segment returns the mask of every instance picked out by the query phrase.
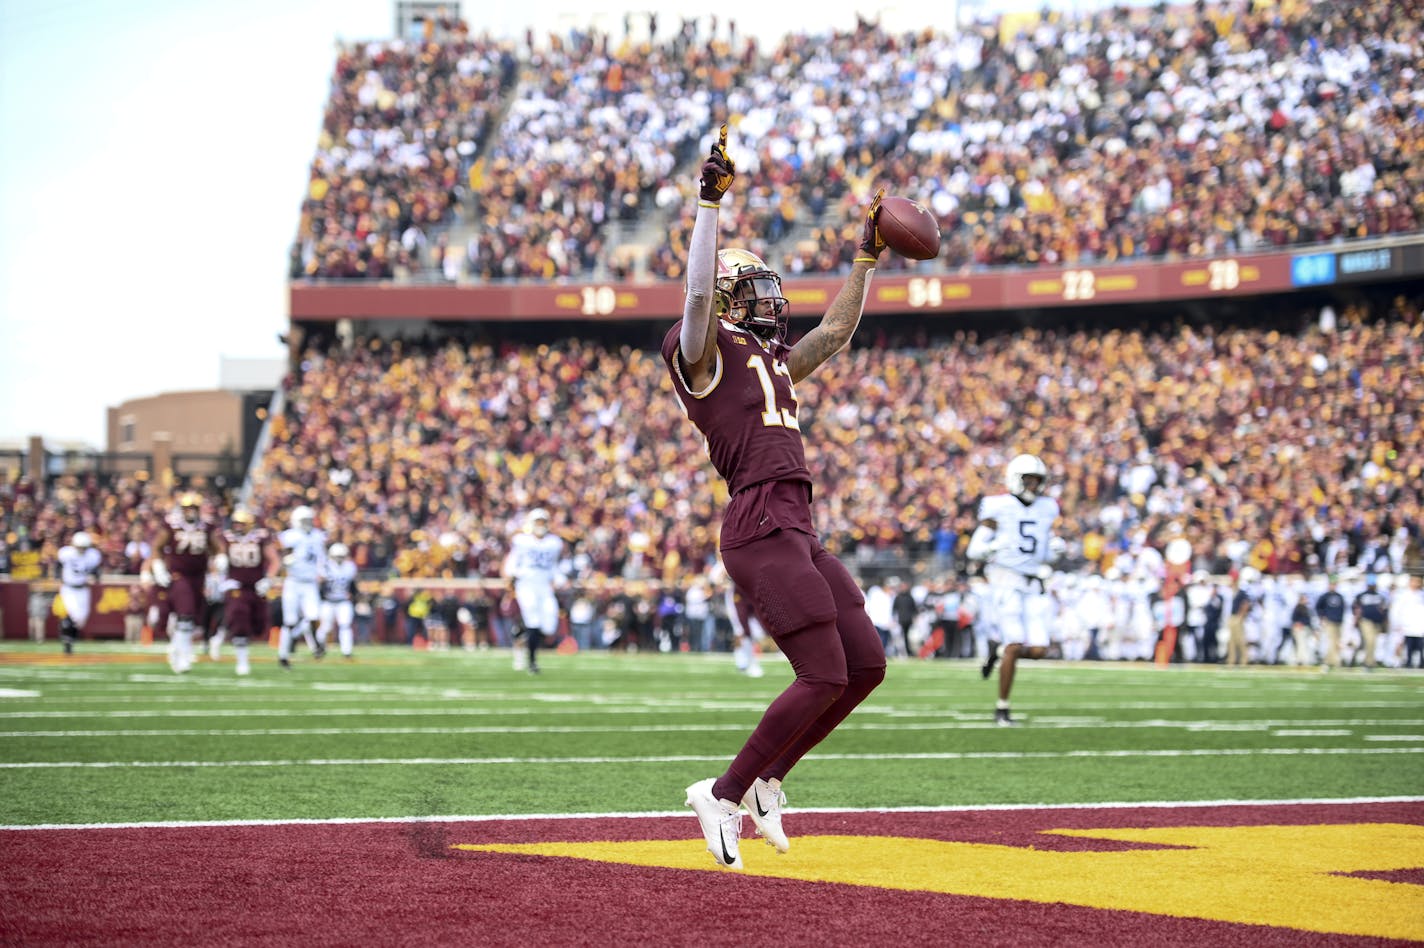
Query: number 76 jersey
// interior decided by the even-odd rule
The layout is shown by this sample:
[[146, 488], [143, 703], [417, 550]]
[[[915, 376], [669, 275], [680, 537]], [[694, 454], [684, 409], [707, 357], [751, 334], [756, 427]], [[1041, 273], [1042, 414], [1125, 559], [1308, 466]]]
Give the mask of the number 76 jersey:
[[978, 515], [980, 522], [992, 521], [996, 524], [994, 544], [996, 548], [987, 562], [1028, 575], [1034, 575], [1040, 566], [1050, 558], [1049, 543], [1053, 526], [1060, 514], [1058, 501], [1042, 495], [1027, 504], [1011, 493], [986, 496], [980, 503]]

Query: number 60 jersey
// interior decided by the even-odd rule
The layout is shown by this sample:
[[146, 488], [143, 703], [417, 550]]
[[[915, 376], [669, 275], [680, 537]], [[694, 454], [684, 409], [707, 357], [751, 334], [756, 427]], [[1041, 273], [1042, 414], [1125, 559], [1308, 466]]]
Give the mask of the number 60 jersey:
[[979, 522], [993, 521], [995, 525], [994, 551], [986, 562], [1027, 575], [1036, 575], [1040, 566], [1051, 558], [1049, 547], [1053, 526], [1060, 514], [1059, 503], [1050, 497], [1039, 496], [1027, 505], [1017, 496], [1006, 493], [986, 497], [981, 500], [978, 513]]

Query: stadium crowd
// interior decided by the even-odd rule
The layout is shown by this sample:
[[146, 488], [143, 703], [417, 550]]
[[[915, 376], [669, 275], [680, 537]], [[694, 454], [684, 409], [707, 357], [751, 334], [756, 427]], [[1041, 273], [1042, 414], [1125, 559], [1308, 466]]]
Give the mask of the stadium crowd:
[[440, 271], [444, 264], [443, 229], [451, 219], [505, 92], [513, 83], [516, 64], [511, 44], [472, 38], [458, 24], [452, 37], [420, 43], [401, 40], [347, 45], [338, 52], [325, 115], [291, 254], [291, 276], [385, 279], [407, 276], [431, 266]]
[[[1048, 459], [1076, 559], [1102, 573], [1121, 552], [1181, 534], [1193, 543], [1196, 564], [1218, 574], [1246, 565], [1269, 574], [1320, 572], [1374, 562], [1400, 540], [1418, 558], [1424, 525], [1424, 397], [1416, 369], [1424, 360], [1420, 300], [1400, 297], [1373, 313], [1361, 307], [1327, 312], [1295, 328], [1176, 326], [1159, 330], [1038, 330], [905, 340], [873, 333], [807, 385], [808, 461], [825, 494], [822, 531], [828, 546], [869, 567], [879, 558], [931, 558], [955, 567], [979, 496], [996, 488], [1006, 458], [1024, 449]], [[573, 543], [583, 575], [686, 579], [715, 559], [720, 482], [710, 475], [649, 350], [566, 337], [537, 346], [370, 340], [308, 349], [287, 391], [287, 411], [272, 421], [271, 443], [254, 478], [253, 509], [275, 524], [297, 504], [309, 505], [364, 570], [400, 576], [495, 575], [513, 523], [536, 504], [555, 512], [554, 528]], [[64, 475], [42, 493], [22, 478], [0, 485], [0, 517], [7, 546], [53, 551], [76, 529], [92, 532], [110, 570], [134, 567], [169, 501], [170, 485], [133, 475], [106, 482], [92, 475]], [[232, 498], [212, 494], [213, 508], [224, 511]]]
[[[1164, 6], [989, 22], [952, 34], [931, 30], [896, 36], [871, 23], [830, 35], [792, 34], [763, 51], [755, 39], [686, 19], [678, 32], [645, 38], [576, 31], [535, 46], [470, 40], [352, 47], [341, 54], [294, 257], [293, 275], [386, 278], [421, 270], [450, 279], [541, 279], [590, 274], [600, 266], [623, 278], [636, 272], [627, 248], [607, 242], [607, 222], [621, 218], [668, 234], [646, 254], [651, 276], [680, 280], [692, 204], [689, 167], [708, 128], [729, 120], [744, 196], [723, 214], [724, 240], [765, 252], [787, 275], [842, 269], [867, 191], [875, 184], [923, 200], [939, 218], [945, 238], [938, 267], [1030, 265], [1224, 253], [1417, 230], [1424, 218], [1424, 96], [1415, 80], [1424, 68], [1418, 1], [1367, 0], [1354, 4]], [[460, 196], [466, 197], [477, 222], [467, 248], [449, 248], [440, 226]], [[474, 156], [494, 112], [504, 109], [487, 155]]]

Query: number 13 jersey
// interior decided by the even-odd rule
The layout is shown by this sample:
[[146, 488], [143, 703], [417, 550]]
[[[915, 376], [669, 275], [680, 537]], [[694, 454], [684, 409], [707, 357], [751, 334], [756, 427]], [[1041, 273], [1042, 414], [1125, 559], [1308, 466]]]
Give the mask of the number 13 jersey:
[[766, 481], [791, 480], [810, 482], [797, 415], [797, 403], [785, 357], [788, 350], [784, 345], [773, 346], [721, 319], [716, 329], [717, 358], [710, 381], [702, 391], [693, 391], [682, 369], [679, 340], [682, 323], [679, 319], [662, 343], [662, 354], [685, 412], [705, 439], [707, 451], [715, 469], [726, 480], [731, 495]]

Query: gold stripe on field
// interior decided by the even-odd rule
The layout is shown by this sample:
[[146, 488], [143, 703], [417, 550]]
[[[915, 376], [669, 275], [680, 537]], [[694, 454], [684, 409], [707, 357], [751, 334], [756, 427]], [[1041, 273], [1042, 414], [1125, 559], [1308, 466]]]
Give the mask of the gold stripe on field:
[[[999, 845], [896, 837], [814, 836], [793, 839], [791, 852], [780, 856], [750, 839], [743, 840], [742, 855], [747, 875], [991, 898], [1031, 901], [1382, 938], [1424, 940], [1424, 887], [1344, 875], [1424, 867], [1424, 826], [1408, 824], [1347, 824], [1341, 825], [1127, 828], [1047, 831], [1061, 835], [1172, 847], [1118, 851], [1059, 852]], [[539, 855], [654, 867], [720, 871], [698, 840], [460, 845], [456, 849]]]

